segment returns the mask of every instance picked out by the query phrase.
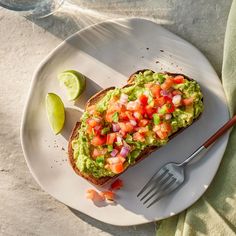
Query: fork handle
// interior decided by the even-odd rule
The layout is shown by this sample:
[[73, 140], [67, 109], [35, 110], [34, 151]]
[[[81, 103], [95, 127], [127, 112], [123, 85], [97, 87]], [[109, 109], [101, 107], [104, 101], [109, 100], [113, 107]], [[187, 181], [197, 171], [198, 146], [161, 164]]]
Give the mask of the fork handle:
[[193, 153], [189, 156], [186, 160], [179, 164], [179, 166], [184, 166], [186, 165], [196, 157], [202, 151], [207, 148], [213, 143], [221, 136], [230, 128], [235, 124], [236, 124], [236, 115], [234, 115], [233, 118], [232, 118], [227, 122], [214, 134], [202, 145]]
[[236, 115], [235, 115], [227, 122], [214, 134], [202, 145], [206, 148], [207, 148], [213, 143], [221, 136], [229, 129], [234, 125], [236, 124]]

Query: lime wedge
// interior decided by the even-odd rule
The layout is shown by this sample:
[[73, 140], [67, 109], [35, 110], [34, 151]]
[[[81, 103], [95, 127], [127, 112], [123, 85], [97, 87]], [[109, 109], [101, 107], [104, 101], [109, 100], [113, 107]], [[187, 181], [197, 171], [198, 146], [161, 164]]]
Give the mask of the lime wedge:
[[67, 96], [69, 100], [74, 100], [80, 96], [84, 90], [85, 88], [86, 83], [85, 76], [84, 76], [80, 73], [74, 70], [70, 70], [62, 72], [58, 75], [58, 79], [59, 81], [61, 86], [65, 86], [67, 92]]
[[49, 122], [52, 129], [55, 134], [59, 134], [62, 129], [64, 125], [65, 119], [65, 114], [64, 105], [62, 101], [59, 96], [53, 93], [48, 93], [46, 96], [46, 109]]

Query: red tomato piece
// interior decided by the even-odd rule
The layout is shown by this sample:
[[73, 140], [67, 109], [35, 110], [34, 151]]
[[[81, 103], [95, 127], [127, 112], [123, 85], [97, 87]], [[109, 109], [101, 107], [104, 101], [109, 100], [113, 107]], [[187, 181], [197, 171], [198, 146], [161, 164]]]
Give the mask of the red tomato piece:
[[184, 77], [185, 76], [179, 75], [177, 77], [176, 75], [173, 79], [175, 84], [180, 84], [185, 82]]
[[168, 133], [166, 132], [162, 132], [161, 130], [157, 130], [156, 133], [160, 139], [166, 139], [168, 137]]
[[88, 189], [86, 192], [86, 197], [87, 199], [91, 199], [93, 201], [98, 202], [103, 201], [105, 200], [105, 196], [104, 198], [103, 194], [98, 193], [96, 190], [92, 189]]
[[168, 103], [167, 106], [167, 113], [173, 113], [175, 111], [175, 107], [173, 103], [171, 102], [172, 103]]
[[110, 165], [110, 169], [113, 173], [118, 174], [123, 172], [124, 170], [123, 164], [120, 162], [121, 163], [112, 164]]
[[118, 190], [122, 188], [123, 186], [123, 181], [120, 179], [116, 179], [111, 185], [110, 189], [113, 190]]
[[108, 145], [112, 145], [115, 141], [116, 137], [116, 133], [109, 133], [108, 135], [107, 133], [107, 137], [106, 144]]
[[100, 122], [96, 120], [92, 119], [88, 119], [88, 122], [87, 120], [89, 127], [90, 125], [93, 129], [95, 126], [99, 126], [100, 124]]
[[188, 106], [193, 104], [193, 98], [189, 97], [191, 98], [187, 98], [183, 99], [182, 100], [183, 105]]
[[87, 129], [87, 133], [89, 134], [93, 134], [93, 128], [90, 126], [88, 126]]
[[134, 126], [129, 122], [120, 122], [118, 123], [121, 129], [121, 131], [125, 132], [126, 133], [132, 132], [134, 128]]
[[169, 123], [165, 122], [164, 122], [160, 124], [160, 129], [163, 133], [164, 132], [170, 133], [172, 129], [171, 125]]
[[156, 84], [153, 85], [153, 87], [152, 85], [150, 89], [154, 97], [160, 97], [160, 92], [161, 88], [160, 85]]
[[154, 101], [155, 105], [159, 107], [163, 106], [165, 103], [166, 102], [164, 97], [158, 97], [160, 98], [156, 98]]
[[178, 95], [182, 95], [182, 92], [178, 90], [173, 90], [172, 93], [173, 96]]
[[147, 105], [148, 101], [148, 97], [146, 95], [142, 94], [139, 96], [139, 100], [141, 104], [146, 105]]
[[110, 201], [114, 201], [115, 195], [115, 193], [111, 191], [104, 191], [102, 192], [101, 193], [101, 194], [105, 199]]
[[140, 127], [144, 127], [148, 125], [149, 121], [147, 119], [143, 119], [139, 121], [138, 126]]
[[166, 90], [170, 89], [174, 83], [173, 78], [167, 78], [163, 84], [161, 84], [161, 89]]
[[133, 139], [136, 141], [144, 142], [145, 140], [144, 136], [142, 136], [144, 135], [138, 132], [135, 132], [133, 135]]
[[98, 136], [94, 136], [91, 141], [92, 145], [96, 146], [100, 146], [105, 144], [106, 142], [106, 136], [102, 136], [96, 135]]
[[113, 120], [112, 115], [113, 117], [114, 112], [106, 112], [105, 119], [107, 122], [112, 122]]
[[149, 118], [152, 118], [152, 115], [157, 112], [157, 109], [152, 107], [148, 105], [145, 107], [146, 114], [147, 114]]
[[127, 111], [125, 112], [129, 120], [134, 120], [135, 119], [133, 115], [133, 112], [129, 111]]

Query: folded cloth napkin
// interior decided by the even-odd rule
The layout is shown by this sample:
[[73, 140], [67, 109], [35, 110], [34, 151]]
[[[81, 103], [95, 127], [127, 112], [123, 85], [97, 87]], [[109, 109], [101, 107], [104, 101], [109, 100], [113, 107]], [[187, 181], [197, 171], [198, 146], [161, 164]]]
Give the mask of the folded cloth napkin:
[[[236, 127], [234, 127], [231, 133], [226, 150], [218, 171], [214, 179], [209, 188], [206, 192], [196, 203], [186, 210], [178, 215], [172, 217], [157, 223], [157, 236], [190, 236], [194, 235], [227, 236], [236, 235]], [[234, 0], [232, 4], [227, 24], [225, 39], [222, 75], [222, 81], [229, 107], [231, 115], [236, 114], [236, 0]]]

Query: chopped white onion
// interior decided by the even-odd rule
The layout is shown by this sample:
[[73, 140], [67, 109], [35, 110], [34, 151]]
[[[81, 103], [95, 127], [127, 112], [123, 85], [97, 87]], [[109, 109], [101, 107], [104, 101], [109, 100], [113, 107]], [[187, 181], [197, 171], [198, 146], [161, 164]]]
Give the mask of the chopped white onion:
[[117, 136], [117, 142], [120, 143], [122, 142], [122, 138], [119, 136]]
[[179, 105], [181, 101], [181, 97], [182, 99], [181, 95], [177, 94], [178, 95], [175, 95], [172, 99], [173, 104], [175, 105]]
[[166, 120], [170, 120], [172, 117], [172, 115], [170, 114], [166, 114], [165, 117]]
[[120, 162], [120, 159], [117, 157], [110, 157], [112, 158], [107, 158], [107, 162], [110, 164], [116, 164]]
[[120, 103], [123, 104], [127, 103], [128, 101], [128, 96], [129, 95], [125, 94], [122, 93], [120, 97]]
[[134, 120], [130, 120], [131, 125], [136, 126], [137, 124], [138, 123]]
[[150, 93], [149, 92], [148, 90], [145, 90], [143, 94], [148, 97]]
[[126, 107], [127, 107], [127, 110], [135, 110], [138, 104], [137, 101], [131, 101], [129, 102], [128, 103]]

